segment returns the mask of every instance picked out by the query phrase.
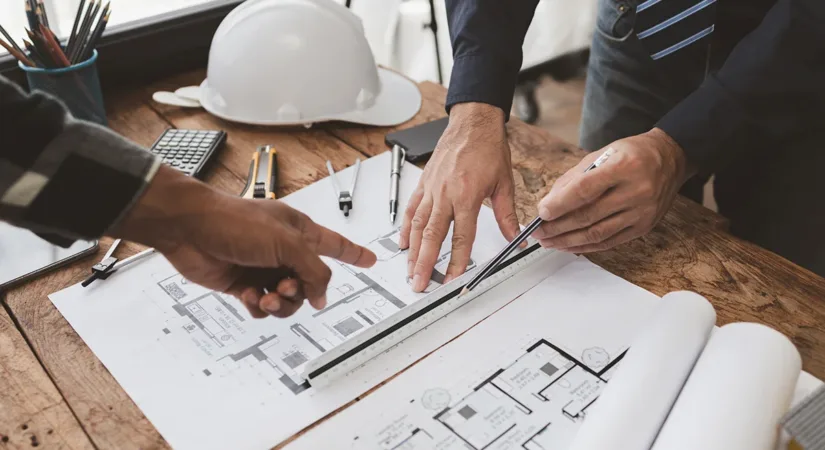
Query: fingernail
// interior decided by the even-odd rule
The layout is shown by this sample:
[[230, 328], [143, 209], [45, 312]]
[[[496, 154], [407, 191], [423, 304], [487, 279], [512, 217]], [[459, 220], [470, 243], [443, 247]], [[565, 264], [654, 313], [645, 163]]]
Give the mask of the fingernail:
[[445, 285], [454, 280], [457, 277], [450, 275], [449, 275], [445, 277], [444, 282]]
[[415, 264], [413, 261], [408, 261], [408, 277], [412, 277]]
[[277, 313], [281, 306], [279, 301], [272, 299], [274, 300], [269, 300], [265, 302], [264, 301], [260, 302], [262, 303], [261, 307], [267, 312], [272, 314]]
[[423, 290], [423, 286], [419, 286], [422, 282], [422, 276], [419, 274], [415, 274], [414, 276], [412, 285], [415, 292], [419, 292]]
[[326, 295], [321, 296], [318, 301], [319, 310], [324, 309], [327, 305], [327, 299]]

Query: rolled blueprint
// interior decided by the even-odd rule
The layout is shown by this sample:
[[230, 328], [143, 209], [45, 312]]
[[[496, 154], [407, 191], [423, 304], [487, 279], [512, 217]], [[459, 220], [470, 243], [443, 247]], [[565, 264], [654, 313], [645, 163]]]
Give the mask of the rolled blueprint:
[[674, 292], [664, 296], [647, 324], [638, 334], [616, 372], [577, 433], [570, 450], [599, 450], [610, 449], [633, 450], [646, 450], [650, 448], [693, 367], [706, 344], [715, 324], [715, 311], [707, 300], [697, 294], [689, 292]]
[[713, 334], [654, 444], [653, 450], [770, 450], [775, 448], [779, 421], [788, 410], [801, 369], [800, 355], [790, 341], [780, 333], [762, 325], [745, 323], [725, 325]]

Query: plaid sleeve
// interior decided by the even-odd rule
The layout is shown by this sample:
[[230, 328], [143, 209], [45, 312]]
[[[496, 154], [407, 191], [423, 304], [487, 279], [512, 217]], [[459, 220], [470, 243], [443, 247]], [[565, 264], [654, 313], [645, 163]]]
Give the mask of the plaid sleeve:
[[156, 157], [139, 146], [100, 126], [73, 119], [60, 102], [47, 95], [38, 92], [28, 95], [6, 79], [0, 77], [0, 190], [0, 220], [31, 230], [60, 245], [66, 245], [75, 239], [90, 239], [100, 237], [121, 218], [142, 193], [158, 169], [160, 162]]

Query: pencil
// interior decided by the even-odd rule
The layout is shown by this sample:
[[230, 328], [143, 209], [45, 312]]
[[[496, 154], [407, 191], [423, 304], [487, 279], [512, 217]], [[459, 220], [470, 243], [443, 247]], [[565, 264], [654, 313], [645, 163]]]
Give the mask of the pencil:
[[50, 68], [54, 68], [59, 67], [59, 64], [56, 62], [39, 35], [34, 33], [29, 30], [25, 30], [32, 43], [44, 63], [45, 67]]
[[39, 11], [40, 9], [42, 23], [48, 28], [50, 28], [47, 11], [46, 10], [43, 0], [38, 0], [37, 3]]
[[107, 3], [102, 16], [81, 53], [78, 59], [75, 63], [82, 61], [84, 61], [90, 57], [108, 22], [110, 14], [109, 6]]
[[36, 65], [40, 67], [46, 67], [46, 64], [44, 62], [44, 58], [40, 54], [32, 43], [28, 41], [24, 40], [24, 45], [28, 52], [29, 56]]
[[0, 45], [4, 48], [13, 56], [22, 63], [27, 66], [34, 67], [34, 63], [21, 52], [9, 45], [4, 40], [0, 39]]
[[59, 44], [45, 25], [41, 23], [40, 28], [42, 38], [49, 52], [57, 63], [63, 67], [67, 67], [71, 65], [69, 60], [61, 49]]
[[87, 14], [83, 21], [79, 31], [77, 41], [73, 47], [69, 58], [71, 61], [75, 61], [87, 38], [93, 22], [98, 13], [102, 1], [98, 2], [95, 0], [91, 0], [91, 1], [87, 10]]
[[82, 36], [83, 30], [89, 20], [93, 10], [95, 6], [95, 0], [91, 0], [86, 4], [86, 9], [78, 26], [77, 32], [69, 50], [69, 58], [71, 59], [78, 47], [82, 45]]
[[0, 32], [5, 38], [12, 47], [19, 52], [25, 54], [25, 52], [18, 46], [14, 40], [0, 24]]
[[73, 42], [76, 38], [76, 34], [78, 30], [78, 26], [81, 19], [83, 13], [83, 9], [85, 5], [85, 0], [80, 0], [77, 10], [76, 15], [70, 35], [67, 44], [66, 49], [66, 53], [69, 54], [71, 50]]
[[37, 22], [36, 17], [32, 8], [30, 0], [26, 0], [25, 9], [27, 20], [29, 25], [29, 29], [36, 29]]

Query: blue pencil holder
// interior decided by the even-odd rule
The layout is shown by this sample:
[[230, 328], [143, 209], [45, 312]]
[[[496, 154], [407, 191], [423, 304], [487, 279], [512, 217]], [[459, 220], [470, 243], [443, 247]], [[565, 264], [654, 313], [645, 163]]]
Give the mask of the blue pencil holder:
[[20, 67], [26, 74], [29, 86], [31, 91], [38, 90], [49, 94], [61, 100], [75, 118], [92, 122], [105, 126], [107, 122], [102, 92], [96, 65], [98, 54], [95, 49], [89, 59], [69, 67], [54, 69], [46, 69], [26, 66], [19, 62]]

